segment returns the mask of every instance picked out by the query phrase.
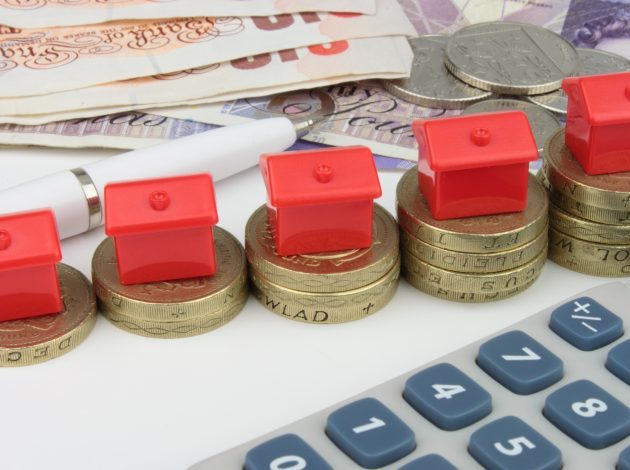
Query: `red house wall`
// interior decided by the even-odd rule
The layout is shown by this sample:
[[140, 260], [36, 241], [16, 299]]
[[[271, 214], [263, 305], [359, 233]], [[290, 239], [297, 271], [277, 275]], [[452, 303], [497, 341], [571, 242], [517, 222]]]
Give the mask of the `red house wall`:
[[212, 227], [206, 227], [193, 229], [164, 231], [147, 234], [116, 236], [116, 252], [121, 283], [126, 285], [174, 279], [209, 276], [216, 272], [216, 263]]
[[13, 320], [27, 317], [38, 316], [61, 312], [63, 308], [58, 280], [57, 272], [54, 264], [0, 272], [0, 321]]
[[295, 254], [314, 253], [326, 251], [335, 251], [368, 247], [372, 244], [372, 230], [373, 200], [352, 202], [278, 208], [268, 212], [274, 218], [276, 233], [276, 251], [283, 256]]
[[446, 171], [436, 173], [435, 194], [433, 201], [432, 214], [437, 220], [474, 216], [486, 214], [495, 214], [521, 211], [525, 210], [528, 184], [528, 162], [515, 164], [462, 170]]

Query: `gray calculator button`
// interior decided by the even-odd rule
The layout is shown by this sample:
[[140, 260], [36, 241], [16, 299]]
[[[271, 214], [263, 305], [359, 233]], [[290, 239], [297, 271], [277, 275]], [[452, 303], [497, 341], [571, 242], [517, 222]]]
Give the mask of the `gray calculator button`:
[[497, 336], [482, 344], [477, 357], [477, 363], [483, 370], [504, 386], [515, 393], [525, 395], [534, 393], [547, 387], [560, 380], [563, 376], [563, 365], [560, 359], [530, 336], [521, 331], [514, 330]]
[[519, 418], [512, 416], [508, 416], [496, 420], [482, 427], [473, 433], [470, 439], [469, 452], [481, 465], [490, 470], [559, 470], [562, 466], [561, 454], [558, 448]]
[[404, 396], [405, 400], [427, 419], [442, 429], [449, 430], [456, 430], [467, 426], [479, 420], [489, 414], [492, 409], [492, 402], [490, 394], [465, 374], [451, 364], [441, 363], [423, 370], [408, 379], [405, 385]]
[[583, 446], [592, 449], [601, 449], [609, 446], [625, 438], [630, 435], [630, 410], [620, 401], [592, 382], [587, 380], [578, 380], [560, 388], [548, 396], [545, 402], [543, 413], [552, 423]]
[[609, 350], [605, 364], [607, 369], [627, 384], [630, 385], [630, 340], [626, 340]]
[[414, 432], [392, 412], [379, 401], [373, 398], [365, 398], [346, 405], [329, 415], [326, 428], [326, 432], [330, 439], [344, 452], [357, 463], [366, 468], [376, 468], [390, 464], [402, 458], [413, 451], [416, 446]]
[[590, 297], [580, 297], [556, 308], [552, 313], [549, 325], [552, 330], [565, 340], [581, 350], [590, 351], [603, 347], [620, 337], [623, 333], [623, 324], [622, 319]]
[[454, 466], [447, 460], [443, 457], [437, 454], [430, 454], [417, 459], [410, 462], [399, 469], [400, 470], [456, 470], [458, 469]]
[[332, 470], [332, 467], [319, 456], [314, 449], [298, 436], [294, 434], [285, 434], [265, 442], [250, 450], [246, 455], [244, 470], [281, 470], [288, 469], [297, 470], [301, 469], [316, 470]]

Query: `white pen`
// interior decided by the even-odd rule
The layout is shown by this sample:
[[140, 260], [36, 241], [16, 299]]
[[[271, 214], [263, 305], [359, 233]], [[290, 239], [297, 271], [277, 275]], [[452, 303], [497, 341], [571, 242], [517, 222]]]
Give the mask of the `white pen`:
[[214, 182], [230, 176], [257, 164], [261, 153], [272, 153], [284, 151], [309, 131], [316, 121], [310, 120], [295, 122], [283, 117], [260, 120], [245, 124], [224, 127], [111, 157], [70, 170], [66, 170], [0, 191], [0, 214], [51, 207], [55, 213], [59, 234], [62, 239], [88, 231], [103, 223], [103, 202], [104, 186], [111, 182], [164, 177], [176, 175], [207, 172], [212, 174]]

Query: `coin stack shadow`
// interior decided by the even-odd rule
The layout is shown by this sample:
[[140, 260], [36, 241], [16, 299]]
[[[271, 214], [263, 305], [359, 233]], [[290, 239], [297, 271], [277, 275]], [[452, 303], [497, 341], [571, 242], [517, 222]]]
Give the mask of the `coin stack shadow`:
[[249, 273], [254, 295], [265, 308], [288, 319], [310, 323], [339, 323], [361, 319], [376, 312], [388, 303], [396, 291], [400, 270], [399, 241], [396, 221], [386, 210], [375, 204], [374, 208], [372, 245], [368, 248], [313, 254], [281, 256], [275, 252], [273, 226], [268, 221], [266, 206], [262, 206], [255, 211], [247, 222], [245, 240], [245, 249], [249, 265]]
[[531, 174], [528, 183], [527, 206], [523, 212], [444, 220], [437, 220], [433, 218], [419, 187], [417, 169], [411, 169], [404, 174], [397, 187], [397, 209], [401, 238], [402, 274], [411, 285], [424, 292], [440, 298], [467, 303], [493, 301], [509, 297], [526, 289], [538, 278], [547, 255], [548, 199], [542, 184]]
[[96, 249], [92, 262], [92, 272], [94, 288], [101, 313], [114, 325], [126, 331], [143, 336], [158, 338], [179, 338], [202, 334], [217, 328], [231, 320], [243, 309], [248, 296], [247, 273], [244, 249], [238, 240], [226, 230], [214, 226], [214, 234], [217, 270], [213, 276], [129, 285], [121, 285], [119, 278], [113, 239], [107, 238]]
[[565, 132], [561, 129], [548, 140], [543, 153], [543, 165], [538, 176], [549, 192], [550, 204], [549, 259], [568, 269], [586, 274], [609, 277], [630, 275], [630, 172], [596, 175], [587, 175], [565, 144]]

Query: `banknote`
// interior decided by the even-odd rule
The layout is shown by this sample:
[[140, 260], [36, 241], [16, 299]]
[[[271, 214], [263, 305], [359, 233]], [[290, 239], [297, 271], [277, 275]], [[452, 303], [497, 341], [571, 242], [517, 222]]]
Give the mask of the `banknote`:
[[128, 79], [178, 71], [274, 51], [357, 38], [396, 35], [414, 35], [415, 31], [396, 0], [376, 0], [377, 10], [375, 15], [316, 12], [278, 15], [271, 17], [203, 17], [148, 21], [121, 21], [99, 25], [38, 29], [20, 29], [0, 26], [0, 97], [39, 95]]
[[[456, 115], [460, 112], [421, 107], [404, 101], [386, 92], [379, 82], [368, 81], [325, 87], [313, 92], [297, 92], [282, 95], [283, 105], [278, 107], [278, 97], [272, 96], [237, 100], [207, 105], [185, 106], [155, 110], [159, 114], [177, 118], [224, 125], [239, 123], [283, 113], [299, 112], [301, 108], [298, 103], [305, 101], [311, 106], [318, 96], [327, 95], [337, 103], [337, 110], [306, 139], [333, 145], [346, 145], [361, 144], [368, 145], [379, 154], [413, 161], [417, 159], [416, 141], [411, 131], [411, 123], [414, 119]], [[539, 0], [535, 2], [506, 0], [400, 0], [400, 4], [419, 34], [431, 34], [450, 33], [464, 26], [482, 21], [516, 21], [545, 26], [559, 32], [567, 13], [569, 0]]]
[[615, 53], [630, 59], [630, 4], [624, 1], [600, 0], [572, 0], [570, 4], [562, 30], [562, 35], [578, 47], [594, 48]]
[[[172, 73], [139, 78], [86, 88], [36, 96], [8, 98], [0, 100], [0, 107], [4, 116], [0, 116], [0, 121], [24, 124], [37, 124], [81, 117], [114, 114], [114, 106], [117, 112], [136, 109], [140, 106], [166, 106], [184, 103], [202, 103], [231, 100], [244, 97], [271, 94], [298, 88], [311, 88], [345, 81], [379, 77], [394, 78], [408, 76], [413, 58], [413, 54], [406, 38], [399, 36], [354, 39], [263, 54]], [[45, 109], [45, 115], [39, 114]]]
[[63, 111], [53, 113], [30, 115], [0, 116], [0, 124], [7, 123], [26, 125], [36, 125], [69, 120], [121, 113], [137, 110], [145, 110], [149, 109], [158, 115], [161, 108], [177, 108], [183, 106], [189, 106], [228, 101], [239, 99], [244, 95], [253, 97], [273, 95], [288, 90], [298, 90], [315, 88], [332, 84], [349, 82], [354, 79], [371, 78], [375, 76], [382, 78], [393, 77], [400, 77], [401, 73], [379, 72], [373, 74], [333, 77], [310, 81], [293, 83], [285, 86], [257, 88], [249, 90], [241, 90], [221, 95], [217, 95], [207, 98], [171, 102], [165, 101], [152, 104], [132, 104], [120, 106], [114, 106]]
[[122, 0], [114, 1], [92, 0], [0, 0], [0, 18], [5, 25], [21, 28], [40, 28], [92, 24], [123, 20], [205, 16], [219, 17], [228, 16], [269, 16], [286, 13], [319, 11], [342, 12], [352, 12], [370, 14], [375, 13], [375, 0], [212, 0], [208, 1], [192, 0]]
[[529, 23], [544, 26], [557, 32], [561, 29], [570, 0], [537, 0], [533, 1], [525, 0], [398, 0], [419, 34], [452, 33], [463, 26], [488, 21], [511, 21]]
[[225, 103], [167, 108], [150, 111], [163, 115], [180, 119], [223, 125], [240, 124], [251, 120], [281, 115], [292, 117], [311, 114], [316, 110], [324, 108], [323, 103], [330, 101], [335, 102], [335, 110], [327, 114], [327, 119], [318, 125], [304, 138], [311, 141], [329, 145], [368, 145], [377, 154], [413, 161], [417, 160], [417, 145], [411, 129], [411, 120], [422, 118], [432, 118], [459, 114], [459, 111], [451, 111], [427, 108], [409, 103], [386, 92], [378, 81], [344, 83], [312, 90], [298, 90], [277, 95], [236, 100]]
[[[211, 130], [219, 126], [169, 118], [137, 112], [132, 112], [93, 118], [54, 123], [37, 126], [25, 126], [10, 124], [0, 125], [0, 145], [29, 145], [74, 148], [109, 148], [125, 150], [136, 149], [158, 144], [170, 140]], [[411, 162], [375, 155], [375, 163], [379, 169], [392, 170], [403, 170], [415, 166]], [[323, 145], [299, 140], [292, 149], [301, 150], [324, 147]]]

